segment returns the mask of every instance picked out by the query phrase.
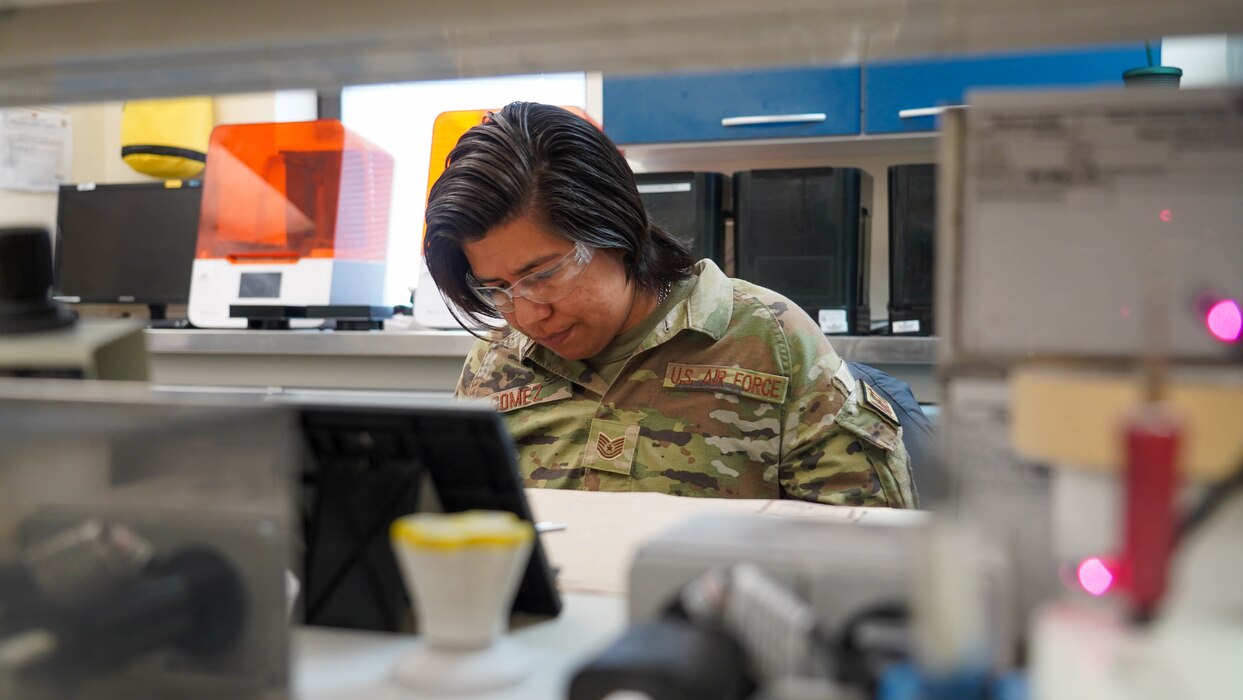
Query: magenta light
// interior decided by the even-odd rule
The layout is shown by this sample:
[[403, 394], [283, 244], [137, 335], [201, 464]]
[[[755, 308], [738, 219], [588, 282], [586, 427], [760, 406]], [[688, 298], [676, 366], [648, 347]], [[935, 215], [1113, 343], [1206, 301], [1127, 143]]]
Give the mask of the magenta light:
[[1172, 219], [1172, 213], [1170, 209], [1164, 209], [1159, 213], [1159, 217], [1162, 222], [1169, 223]]
[[1114, 576], [1102, 560], [1093, 556], [1081, 562], [1078, 568], [1077, 575], [1079, 583], [1083, 589], [1094, 596], [1100, 596], [1107, 592], [1114, 582]]
[[1237, 342], [1243, 329], [1243, 314], [1238, 303], [1232, 299], [1225, 299], [1212, 304], [1206, 316], [1206, 325], [1210, 333], [1218, 339], [1227, 342]]

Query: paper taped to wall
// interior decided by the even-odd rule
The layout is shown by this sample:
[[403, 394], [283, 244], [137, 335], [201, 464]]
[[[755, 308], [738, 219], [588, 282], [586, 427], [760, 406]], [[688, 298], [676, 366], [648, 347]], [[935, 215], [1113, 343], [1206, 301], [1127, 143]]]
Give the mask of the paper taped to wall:
[[60, 185], [68, 182], [71, 165], [71, 135], [69, 115], [63, 111], [31, 108], [0, 109], [0, 189], [40, 192], [55, 192]]

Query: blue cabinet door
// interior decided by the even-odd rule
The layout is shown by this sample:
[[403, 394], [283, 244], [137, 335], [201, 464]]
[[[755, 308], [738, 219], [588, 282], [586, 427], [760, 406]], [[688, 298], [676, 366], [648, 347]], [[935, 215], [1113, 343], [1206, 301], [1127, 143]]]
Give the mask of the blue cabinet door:
[[982, 87], [1048, 87], [1086, 85], [1122, 85], [1122, 73], [1129, 69], [1147, 65], [1145, 47], [1141, 45], [1101, 47], [1087, 50], [1046, 52], [1017, 55], [869, 63], [864, 70], [865, 116], [865, 133], [887, 133], [931, 130], [936, 129], [934, 116], [901, 118], [900, 111], [962, 103], [966, 89]]
[[618, 143], [625, 144], [802, 137], [855, 134], [860, 132], [860, 69], [856, 67], [795, 69], [701, 74], [605, 77], [603, 85], [604, 130]]

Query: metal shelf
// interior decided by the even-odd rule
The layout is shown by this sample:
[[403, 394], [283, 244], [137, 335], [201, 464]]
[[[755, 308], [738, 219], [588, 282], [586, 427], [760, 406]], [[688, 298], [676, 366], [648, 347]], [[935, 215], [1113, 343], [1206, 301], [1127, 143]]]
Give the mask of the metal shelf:
[[0, 105], [51, 104], [182, 94], [209, 94], [410, 80], [575, 70], [623, 73], [770, 65], [819, 65], [860, 62], [882, 57], [954, 54], [1133, 41], [1164, 36], [1243, 31], [1243, 3], [1231, 0], [973, 0], [786, 0], [760, 5], [751, 0], [631, 0], [627, 2], [584, 3], [573, 0], [471, 0], [453, 3], [414, 3], [403, 0], [302, 0], [216, 0], [207, 3], [158, 0], [26, 1], [8, 3], [0, 18]]
[[410, 357], [453, 357], [463, 361], [476, 339], [465, 331], [345, 331], [289, 330], [269, 331], [196, 329], [192, 330], [146, 330], [148, 352], [153, 354], [248, 355], [352, 356], [363, 357], [387, 356]]
[[635, 144], [622, 146], [622, 150], [637, 172], [655, 172], [665, 170], [733, 170], [740, 163], [747, 163], [749, 167], [788, 167], [821, 164], [825, 159], [897, 155], [908, 157], [923, 155], [931, 162], [936, 159], [938, 139], [936, 133], [923, 132], [886, 135], [865, 135], [800, 139], [776, 139], [729, 141], [714, 141], [662, 144]]
[[[349, 331], [147, 330], [146, 335], [153, 382], [164, 387], [211, 387], [332, 390], [404, 392], [415, 391], [452, 392], [475, 337], [463, 331]], [[828, 336], [841, 357], [875, 366], [907, 380], [921, 401], [935, 402], [938, 397], [932, 374], [939, 340], [927, 337], [853, 336]]]

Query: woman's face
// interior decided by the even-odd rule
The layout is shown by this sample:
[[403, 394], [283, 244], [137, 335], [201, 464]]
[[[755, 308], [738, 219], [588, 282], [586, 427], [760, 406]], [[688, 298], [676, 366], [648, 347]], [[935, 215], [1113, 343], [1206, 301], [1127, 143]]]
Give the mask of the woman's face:
[[[501, 314], [510, 325], [563, 358], [570, 360], [588, 359], [602, 351], [616, 336], [634, 326], [643, 316], [635, 317], [634, 286], [626, 280], [620, 252], [613, 250], [593, 250], [594, 255], [576, 280], [572, 289], [561, 299], [541, 304], [524, 297], [515, 297], [512, 310]], [[491, 287], [508, 287], [531, 273], [543, 270], [563, 259], [575, 249], [573, 242], [550, 232], [530, 218], [520, 218], [490, 230], [482, 239], [464, 244], [463, 249], [476, 282]]]

